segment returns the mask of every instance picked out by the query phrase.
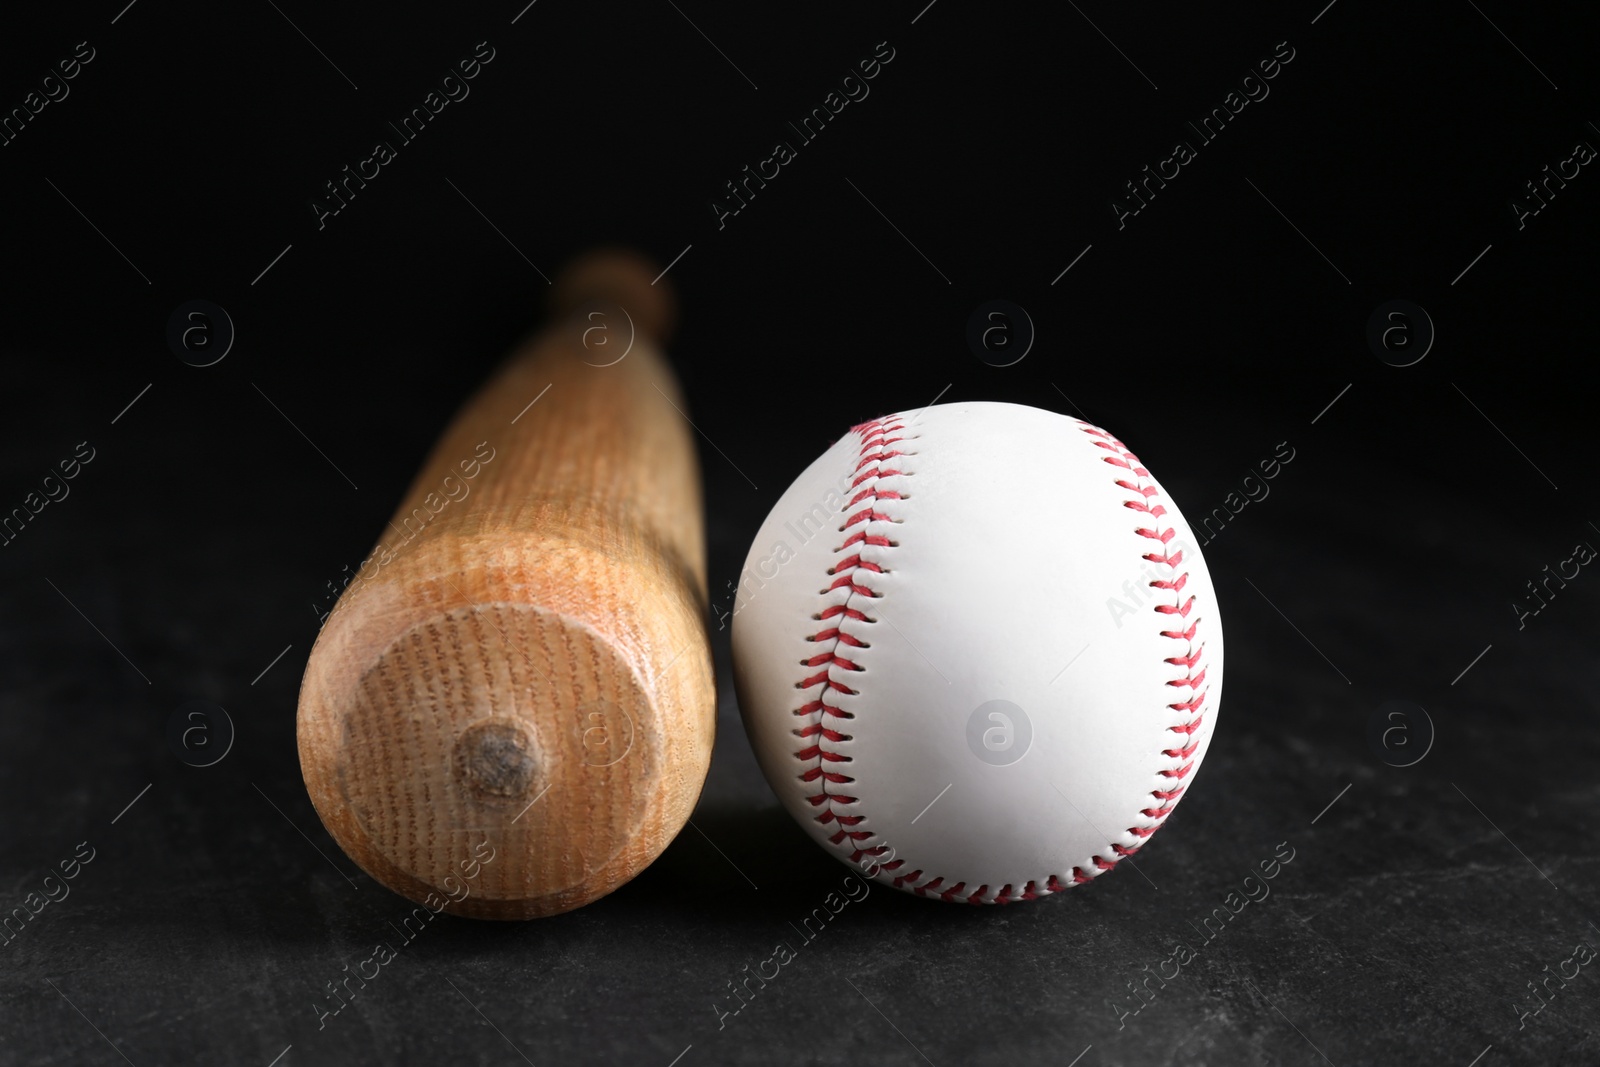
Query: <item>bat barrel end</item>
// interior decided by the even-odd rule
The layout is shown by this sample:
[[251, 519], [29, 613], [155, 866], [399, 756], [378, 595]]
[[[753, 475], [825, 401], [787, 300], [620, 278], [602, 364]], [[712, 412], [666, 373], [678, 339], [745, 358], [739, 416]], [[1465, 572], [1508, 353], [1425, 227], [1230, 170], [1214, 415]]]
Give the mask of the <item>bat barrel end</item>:
[[363, 637], [354, 615], [315, 652], [301, 703], [299, 730], [302, 770], [317, 812], [345, 852], [375, 879], [412, 900], [453, 914], [493, 919], [524, 919], [566, 912], [605, 895], [632, 878], [666, 846], [687, 814], [661, 724], [673, 720], [663, 691], [645, 687], [628, 651], [584, 621], [526, 603], [459, 603], [432, 611], [396, 635]]

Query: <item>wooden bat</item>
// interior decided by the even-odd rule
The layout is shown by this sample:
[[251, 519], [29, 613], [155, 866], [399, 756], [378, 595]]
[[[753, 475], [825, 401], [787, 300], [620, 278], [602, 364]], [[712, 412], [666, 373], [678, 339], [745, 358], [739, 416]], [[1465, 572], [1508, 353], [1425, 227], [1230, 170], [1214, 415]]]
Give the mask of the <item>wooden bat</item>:
[[689, 819], [708, 770], [714, 734], [715, 689], [705, 617], [707, 591], [701, 493], [694, 444], [677, 384], [653, 341], [671, 330], [674, 306], [642, 258], [625, 253], [598, 253], [569, 266], [552, 291], [556, 320], [518, 349], [443, 434], [369, 558], [331, 612], [310, 655], [299, 698], [298, 743], [305, 784], [326, 828], [353, 861], [388, 888], [437, 910], [481, 918], [531, 918], [575, 909], [621, 886], [655, 859]]

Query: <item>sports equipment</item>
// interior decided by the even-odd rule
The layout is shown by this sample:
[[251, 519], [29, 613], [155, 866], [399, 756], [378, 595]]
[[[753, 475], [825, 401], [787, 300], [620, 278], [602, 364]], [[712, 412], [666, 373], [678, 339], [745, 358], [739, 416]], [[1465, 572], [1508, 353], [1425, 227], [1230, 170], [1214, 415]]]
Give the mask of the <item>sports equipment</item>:
[[298, 740], [305, 785], [329, 832], [356, 863], [395, 892], [459, 915], [524, 919], [570, 910], [615, 889], [650, 863], [685, 825], [708, 771], [715, 717], [715, 690], [705, 620], [706, 578], [701, 500], [694, 444], [676, 384], [651, 340], [669, 327], [673, 304], [637, 257], [608, 253], [576, 262], [555, 284], [558, 321], [526, 344], [464, 409], [438, 443], [373, 553], [330, 615], [311, 654], [300, 694]]
[[1122, 442], [1095, 425], [1039, 409], [1001, 403], [953, 403], [857, 425], [802, 473], [774, 507], [751, 547], [736, 601], [732, 635], [736, 687], [744, 722], [762, 769], [787, 810], [829, 852], [888, 885], [948, 901], [1005, 903], [1054, 893], [1097, 877], [1137, 851], [1168, 818], [1206, 755], [1221, 691], [1223, 646], [1215, 592], [1191, 530], [1161, 486]]

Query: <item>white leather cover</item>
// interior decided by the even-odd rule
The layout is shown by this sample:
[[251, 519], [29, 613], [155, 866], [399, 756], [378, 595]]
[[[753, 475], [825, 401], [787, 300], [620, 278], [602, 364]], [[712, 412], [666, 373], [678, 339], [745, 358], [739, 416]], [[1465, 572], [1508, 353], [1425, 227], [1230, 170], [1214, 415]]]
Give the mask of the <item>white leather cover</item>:
[[1141, 846], [1193, 781], [1211, 737], [1221, 692], [1223, 640], [1215, 593], [1192, 531], [1158, 483], [1114, 437], [1084, 421], [1020, 405], [973, 401], [891, 416], [855, 428], [806, 469], [779, 501], [755, 538], [741, 579], [732, 631], [736, 688], [744, 722], [763, 771], [786, 808], [825, 849], [889, 885], [945, 900], [990, 903], [1029, 899], [1091, 880]]

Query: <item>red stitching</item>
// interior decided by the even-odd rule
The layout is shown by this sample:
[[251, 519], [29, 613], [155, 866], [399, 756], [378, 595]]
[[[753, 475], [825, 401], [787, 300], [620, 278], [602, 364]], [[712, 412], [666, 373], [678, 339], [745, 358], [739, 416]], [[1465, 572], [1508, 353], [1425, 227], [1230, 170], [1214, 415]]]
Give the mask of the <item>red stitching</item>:
[[[1185, 674], [1168, 680], [1166, 685], [1191, 691], [1192, 698], [1167, 704], [1168, 709], [1190, 717], [1166, 728], [1184, 741], [1160, 752], [1172, 764], [1158, 773], [1175, 787], [1149, 791], [1156, 803], [1139, 811], [1151, 824], [1126, 828], [1138, 842], [1131, 847], [1109, 842], [1110, 856], [1092, 856], [1092, 873], [1074, 866], [1067, 881], [1051, 873], [1042, 884], [1030, 879], [1019, 892], [1009, 883], [991, 895], [987, 884], [968, 892], [964, 881], [946, 887], [942, 875], [925, 880], [922, 868], [893, 876], [893, 886], [924, 896], [935, 893], [943, 901], [1006, 904], [1061, 892], [1097, 877], [1137, 851], [1173, 810], [1185, 787], [1180, 784], [1192, 771], [1199, 744], [1193, 736], [1203, 723], [1205, 668], [1199, 664], [1206, 644], [1194, 640], [1201, 618], [1190, 618], [1197, 598], [1182, 596], [1190, 575], [1179, 571], [1185, 553], [1165, 550], [1178, 531], [1169, 527], [1134, 527], [1136, 535], [1159, 542], [1163, 549], [1143, 554], [1142, 559], [1167, 568], [1170, 576], [1147, 583], [1172, 594], [1171, 602], [1154, 604], [1152, 610], [1187, 622], [1187, 629], [1161, 630], [1159, 636], [1186, 643], [1183, 652], [1162, 659]], [[827, 607], [814, 618], [839, 621], [808, 638], [814, 643], [830, 643], [827, 650], [800, 662], [807, 667], [825, 667], [796, 684], [800, 689], [822, 688], [819, 696], [793, 710], [798, 717], [820, 716], [793, 733], [814, 742], [796, 751], [798, 760], [815, 763], [798, 775], [804, 783], [822, 782], [821, 792], [805, 797], [812, 807], [824, 809], [813, 817], [821, 824], [842, 827], [828, 838], [836, 846], [848, 840], [853, 864], [889, 851], [889, 846], [864, 844], [878, 835], [872, 830], [854, 830], [867, 816], [840, 813], [836, 808], [858, 803], [858, 797], [830, 791], [829, 786], [852, 784], [856, 779], [824, 766], [851, 762], [853, 757], [826, 746], [850, 741], [852, 736], [824, 726], [825, 718], [852, 719], [855, 715], [826, 701], [830, 692], [857, 693], [831, 677], [833, 668], [854, 672], [864, 668], [839, 653], [841, 647], [871, 647], [838, 625], [847, 619], [870, 624], [877, 621], [849, 603], [857, 597], [875, 599], [884, 595], [866, 583], [871, 573], [888, 573], [883, 567], [861, 560], [859, 550], [828, 569], [829, 576], [848, 571], [822, 592], [848, 588], [847, 602]], [[898, 417], [890, 416], [851, 428], [862, 439], [851, 489], [866, 485], [840, 511], [867, 501], [903, 499], [906, 494], [878, 489], [876, 481], [905, 473], [882, 465], [883, 461], [906, 453], [889, 447], [905, 440]], [[1103, 461], [1132, 475], [1115, 477], [1115, 485], [1137, 496], [1123, 505], [1155, 522], [1169, 513], [1165, 505], [1151, 500], [1160, 494], [1149, 473], [1125, 445], [1102, 429], [1085, 424], [1079, 428], [1096, 439], [1092, 443], [1108, 452]], [[857, 545], [897, 547], [896, 540], [857, 529], [835, 551], [843, 553]], [[871, 505], [846, 517], [839, 532], [870, 522], [899, 522]], [[906, 861], [899, 858], [876, 866], [878, 871], [897, 871]]]
[[[1200, 708], [1205, 696], [1206, 669], [1199, 663], [1205, 646], [1203, 641], [1195, 645], [1195, 634], [1201, 620], [1196, 616], [1184, 630], [1161, 630], [1160, 636], [1187, 644], [1183, 654], [1164, 658], [1164, 663], [1183, 668], [1185, 675], [1166, 681], [1168, 686], [1188, 689], [1194, 694], [1190, 699], [1168, 704], [1169, 709], [1192, 717], [1166, 728], [1188, 739], [1186, 745], [1162, 750], [1162, 755], [1174, 763], [1157, 774], [1173, 782], [1182, 782], [1194, 769], [1193, 757], [1200, 743], [1192, 738], [1204, 720]], [[1159, 492], [1155, 485], [1145, 483], [1151, 474], [1119, 439], [1096, 427], [1082, 425], [1083, 431], [1096, 439], [1092, 443], [1112, 454], [1101, 457], [1106, 463], [1131, 472], [1139, 481], [1116, 477], [1115, 484], [1140, 498], [1123, 502], [1125, 506], [1157, 520], [1168, 513], [1164, 505], [1149, 503]], [[1183, 560], [1183, 551], [1147, 553], [1142, 558], [1168, 568], [1172, 577], [1148, 582], [1149, 586], [1172, 592], [1172, 602], [1155, 604], [1152, 609], [1161, 614], [1189, 620], [1196, 597], [1182, 597], [1190, 575], [1177, 571]], [[1153, 822], [1148, 826], [1129, 827], [1125, 832], [1140, 839], [1139, 844], [1129, 847], [1112, 844], [1111, 849], [1118, 858], [1094, 857], [1095, 866], [1107, 871], [1121, 858], [1131, 855], [1161, 826], [1185, 789], [1180, 785], [1175, 788], [1151, 790], [1150, 795], [1160, 803], [1139, 813]], [[1134, 533], [1167, 545], [1178, 533], [1170, 526], [1159, 529], [1136, 527]]]
[[[821, 688], [820, 694], [794, 710], [795, 716], [818, 718], [793, 733], [816, 742], [800, 748], [794, 753], [800, 761], [814, 764], [798, 775], [803, 783], [821, 782], [821, 791], [805, 797], [812, 807], [823, 809], [814, 817], [819, 824], [842, 827], [828, 838], [833, 845], [850, 842], [852, 863], [888, 851], [887, 845], [864, 845], [877, 835], [871, 830], [853, 830], [866, 816], [845, 814], [835, 809], [858, 803], [857, 797], [831, 791], [830, 786], [851, 784], [856, 779], [840, 771], [826, 770], [824, 766], [851, 763], [852, 757], [829, 746], [849, 741], [852, 737], [822, 725], [827, 717], [850, 719], [854, 715], [827, 701], [831, 692], [856, 693], [831, 676], [834, 668], [857, 673], [864, 668], [841, 653], [841, 648], [871, 647], [869, 643], [841, 629], [846, 620], [870, 624], [877, 621], [851, 604], [857, 597], [875, 599], [883, 595], [868, 584], [871, 574], [886, 573], [880, 565], [862, 560], [859, 549], [829, 567], [828, 576], [839, 575], [823, 592], [848, 589], [846, 602], [828, 607], [816, 616], [819, 621], [838, 620], [807, 639], [825, 647], [821, 652], [800, 662], [805, 668], [824, 667], [796, 684], [799, 689]], [[851, 428], [862, 439], [851, 488], [861, 487], [840, 511], [873, 501], [844, 519], [838, 531], [875, 522], [897, 521], [874, 506], [876, 500], [902, 500], [901, 493], [878, 488], [879, 480], [904, 473], [883, 465], [884, 460], [907, 453], [888, 447], [905, 439], [898, 435], [905, 427], [892, 416]], [[894, 548], [894, 540], [861, 528], [850, 535], [836, 551], [842, 553], [860, 545]], [[898, 868], [904, 861], [882, 864], [883, 869]]]

